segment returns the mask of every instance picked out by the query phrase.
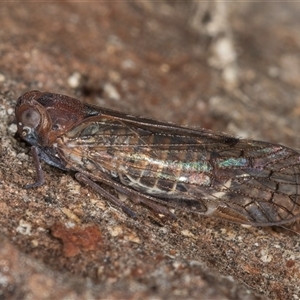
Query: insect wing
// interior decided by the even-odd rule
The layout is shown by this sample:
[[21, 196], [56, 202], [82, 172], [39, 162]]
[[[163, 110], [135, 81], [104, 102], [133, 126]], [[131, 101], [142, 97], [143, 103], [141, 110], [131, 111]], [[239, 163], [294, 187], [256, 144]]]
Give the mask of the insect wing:
[[150, 197], [156, 201], [179, 208], [204, 214], [209, 214], [237, 222], [259, 225], [267, 225], [282, 224], [292, 221], [300, 215], [299, 185], [299, 153], [286, 147], [264, 142], [238, 139], [222, 134], [215, 134], [209, 131], [191, 129], [165, 123], [130, 116], [108, 110], [102, 109], [99, 116], [89, 117], [59, 138], [58, 148], [64, 160], [74, 169], [80, 172], [90, 173], [93, 178], [101, 180], [104, 175], [113, 181], [118, 182]]

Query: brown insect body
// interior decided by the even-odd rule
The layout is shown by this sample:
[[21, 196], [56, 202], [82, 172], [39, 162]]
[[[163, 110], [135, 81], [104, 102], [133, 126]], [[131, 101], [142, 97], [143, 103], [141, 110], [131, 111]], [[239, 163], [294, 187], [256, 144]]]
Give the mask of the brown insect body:
[[299, 153], [292, 149], [279, 145], [259, 141], [243, 140], [202, 129], [198, 130], [123, 114], [115, 111], [83, 104], [79, 100], [63, 95], [33, 91], [25, 94], [19, 98], [16, 108], [18, 131], [22, 138], [32, 145], [39, 178], [38, 182], [30, 186], [37, 186], [44, 183], [38, 157], [50, 164], [65, 170], [71, 170], [77, 172], [76, 178], [89, 185], [132, 216], [135, 214], [117, 199], [95, 183], [102, 182], [129, 196], [134, 200], [145, 204], [163, 213], [169, 213], [161, 204], [241, 223], [263, 226], [285, 224], [298, 218], [300, 214], [299, 184]]

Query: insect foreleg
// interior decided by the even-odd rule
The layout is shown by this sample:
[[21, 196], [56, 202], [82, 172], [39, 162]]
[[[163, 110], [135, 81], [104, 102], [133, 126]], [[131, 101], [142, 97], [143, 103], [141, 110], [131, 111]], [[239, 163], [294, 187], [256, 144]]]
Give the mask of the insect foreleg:
[[39, 152], [38, 147], [34, 146], [32, 146], [31, 149], [31, 153], [33, 158], [35, 169], [36, 169], [37, 179], [35, 183], [25, 185], [25, 188], [28, 189], [38, 187], [43, 185], [45, 181], [44, 176], [44, 175], [39, 157]]

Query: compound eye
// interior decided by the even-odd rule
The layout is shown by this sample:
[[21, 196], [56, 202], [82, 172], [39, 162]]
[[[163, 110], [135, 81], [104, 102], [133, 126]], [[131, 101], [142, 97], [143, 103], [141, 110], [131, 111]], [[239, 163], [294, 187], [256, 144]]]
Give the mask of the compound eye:
[[28, 108], [23, 112], [21, 116], [21, 120], [20, 120], [24, 128], [25, 127], [35, 128], [39, 125], [41, 118], [41, 117], [40, 113], [36, 110], [32, 108]]

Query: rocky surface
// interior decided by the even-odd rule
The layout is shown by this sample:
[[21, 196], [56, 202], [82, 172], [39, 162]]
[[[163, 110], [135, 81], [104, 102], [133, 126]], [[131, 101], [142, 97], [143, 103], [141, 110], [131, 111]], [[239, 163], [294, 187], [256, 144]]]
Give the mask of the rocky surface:
[[198, 126], [229, 133], [235, 136], [260, 139], [284, 144], [294, 148], [299, 147], [300, 113], [299, 3], [223, 3], [207, 4], [160, 2], [124, 2], [96, 3], [1, 3], [0, 16], [0, 186], [0, 299], [181, 299], [299, 299], [300, 235], [284, 229], [246, 227], [217, 220], [178, 212], [176, 221], [169, 220], [127, 200], [128, 205], [140, 216], [135, 221], [106, 202], [88, 188], [76, 182], [74, 176], [43, 164], [47, 183], [38, 189], [26, 190], [22, 187], [36, 178], [28, 146], [15, 136], [14, 109], [17, 98], [26, 91], [35, 89], [74, 96], [84, 101], [130, 113], [192, 126]]

